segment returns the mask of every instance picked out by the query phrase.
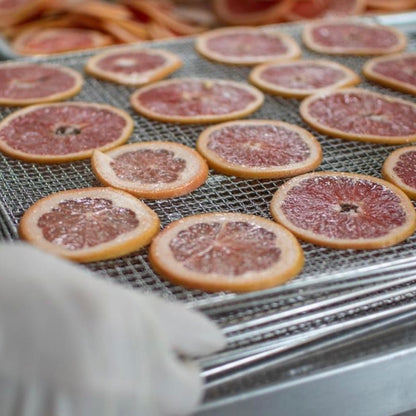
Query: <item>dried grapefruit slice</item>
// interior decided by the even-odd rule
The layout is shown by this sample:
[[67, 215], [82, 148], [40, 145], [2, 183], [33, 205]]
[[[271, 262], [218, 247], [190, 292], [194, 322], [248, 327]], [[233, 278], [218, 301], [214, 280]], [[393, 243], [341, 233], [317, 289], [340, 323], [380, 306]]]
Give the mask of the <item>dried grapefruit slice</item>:
[[230, 27], [212, 30], [197, 37], [195, 44], [196, 50], [208, 59], [223, 63], [241, 65], [254, 65], [260, 63], [277, 60], [288, 60], [296, 58], [301, 55], [301, 51], [295, 40], [288, 35], [275, 31], [249, 27]]
[[81, 28], [46, 28], [44, 29], [33, 29], [24, 31], [13, 40], [12, 47], [17, 53], [25, 55], [46, 55], [58, 53], [62, 53], [71, 51], [88, 49], [106, 46], [113, 43], [112, 38], [99, 31]]
[[320, 21], [307, 24], [303, 31], [303, 41], [306, 46], [313, 51], [326, 54], [375, 55], [388, 54], [401, 51], [406, 47], [407, 40], [404, 34], [396, 29], [387, 26], [377, 25], [361, 22], [356, 22], [345, 20], [333, 20], [329, 21]]
[[276, 178], [292, 176], [315, 169], [320, 163], [322, 159], [322, 152], [319, 142], [305, 129], [281, 121], [263, 120], [244, 120], [225, 123], [210, 127], [201, 134], [197, 142], [197, 150], [205, 157], [212, 168], [221, 173], [246, 178]]
[[383, 177], [397, 186], [405, 192], [411, 199], [416, 199], [416, 146], [408, 146], [396, 150], [391, 153], [384, 162], [382, 170]]
[[7, 27], [21, 22], [38, 13], [43, 7], [47, 0], [0, 0], [0, 27]]
[[345, 139], [390, 144], [401, 144], [416, 141], [416, 104], [409, 101], [359, 88], [350, 88], [315, 94], [304, 99], [300, 106], [300, 111], [304, 120], [318, 131], [328, 135]]
[[95, 151], [92, 158], [92, 166], [95, 174], [102, 183], [127, 191], [139, 197], [153, 199], [172, 198], [192, 192], [206, 181], [208, 174], [208, 166], [202, 157], [194, 150], [182, 144], [170, 142], [155, 141], [136, 143], [122, 146], [105, 153]]
[[214, 10], [219, 18], [226, 23], [234, 25], [254, 25], [270, 23], [278, 21], [290, 9], [295, 0], [214, 0], [213, 4]]
[[366, 77], [371, 80], [394, 89], [406, 92], [411, 94], [416, 95], [416, 53], [402, 53], [374, 58], [366, 62], [363, 68], [363, 72]]
[[90, 157], [95, 149], [108, 150], [127, 141], [133, 129], [133, 119], [124, 111], [108, 105], [83, 102], [67, 102], [63, 103], [42, 104], [26, 107], [11, 114], [0, 122], [0, 151], [11, 157], [30, 162], [47, 163], [56, 163], [84, 159]]
[[274, 219], [290, 230], [301, 239], [315, 244], [338, 249], [373, 249], [391, 246], [400, 242], [412, 235], [416, 228], [416, 213], [410, 200], [400, 189], [386, 181], [368, 176], [349, 173], [333, 172], [316, 172], [294, 177], [277, 190], [271, 202], [271, 211]]
[[0, 105], [13, 106], [24, 106], [32, 104], [50, 102], [63, 100], [75, 95], [81, 90], [83, 83], [83, 77], [75, 70], [61, 66], [45, 64], [25, 62], [9, 62], [0, 64]]
[[380, 11], [388, 12], [403, 11], [407, 9], [413, 9], [416, 5], [416, 0], [393, 0], [395, 1], [389, 0], [367, 0], [367, 7], [372, 9], [376, 9]]
[[167, 51], [154, 49], [141, 49], [128, 47], [130, 48], [119, 48], [101, 53], [89, 59], [85, 67], [86, 72], [98, 78], [125, 85], [138, 86], [162, 79], [177, 70], [182, 66], [182, 61], [175, 55]]
[[210, 213], [187, 217], [169, 224], [152, 242], [148, 258], [156, 272], [170, 281], [187, 287], [210, 291], [229, 290], [239, 292], [257, 290], [282, 284], [297, 275], [303, 267], [303, 252], [297, 240], [289, 231], [270, 220], [252, 215], [233, 213]]
[[86, 188], [55, 193], [38, 201], [27, 210], [20, 221], [19, 228], [20, 236], [24, 239], [40, 248], [66, 258], [79, 262], [91, 262], [119, 257], [137, 250], [150, 243], [153, 237], [159, 230], [159, 220], [157, 215], [145, 204], [128, 193], [110, 188]]
[[253, 69], [250, 74], [250, 81], [259, 88], [269, 93], [286, 97], [303, 98], [309, 95], [326, 90], [355, 85], [360, 82], [359, 76], [349, 68], [336, 62], [325, 60], [300, 60], [292, 62], [277, 62], [267, 63], [258, 66]]
[[285, 18], [289, 20], [296, 20], [313, 19], [335, 17], [340, 17], [361, 14], [365, 9], [367, 0], [347, 0], [349, 1], [341, 0], [297, 0], [292, 7], [289, 12], [285, 14]]
[[188, 123], [209, 123], [241, 118], [256, 111], [263, 103], [264, 97], [262, 93], [255, 88], [243, 83], [226, 80], [189, 78], [165, 80], [140, 88], [131, 96], [131, 104], [137, 112], [149, 118], [165, 122]]

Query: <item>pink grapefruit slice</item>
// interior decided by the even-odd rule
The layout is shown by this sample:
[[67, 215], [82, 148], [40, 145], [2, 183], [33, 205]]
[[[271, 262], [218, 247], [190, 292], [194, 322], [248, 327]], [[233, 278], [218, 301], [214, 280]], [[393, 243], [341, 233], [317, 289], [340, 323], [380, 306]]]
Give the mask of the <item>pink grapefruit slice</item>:
[[388, 156], [383, 165], [382, 170], [383, 177], [397, 186], [401, 189], [412, 199], [416, 199], [416, 146], [408, 146], [395, 150]]
[[319, 19], [333, 17], [342, 17], [354, 15], [358, 15], [364, 12], [367, 0], [347, 0], [349, 1], [341, 0], [297, 0], [293, 5], [289, 12], [285, 16], [286, 19], [291, 20]]
[[386, 12], [393, 12], [402, 11], [416, 7], [416, 0], [393, 0], [395, 1], [389, 0], [366, 0], [368, 8]]
[[178, 69], [182, 66], [182, 61], [175, 54], [159, 49], [143, 49], [129, 47], [125, 48], [119, 48], [101, 53], [90, 58], [85, 67], [86, 72], [95, 77], [120, 84], [134, 86], [138, 86], [159, 80], [166, 77]]
[[99, 31], [82, 28], [67, 28], [62, 28], [31, 29], [24, 31], [13, 40], [12, 47], [18, 53], [24, 55], [45, 55], [96, 48], [106, 46], [113, 43], [112, 38]]
[[43, 7], [46, 4], [47, 0], [0, 0], [0, 28], [8, 27], [19, 23], [37, 14]]
[[29, 162], [46, 163], [55, 163], [66, 162], [83, 159], [90, 157], [95, 149], [108, 150], [127, 141], [133, 131], [133, 119], [124, 111], [108, 105], [83, 102], [67, 102], [65, 103], [39, 104], [21, 109], [8, 116], [0, 122], [0, 151], [11, 157]]
[[323, 60], [302, 60], [291, 62], [279, 62], [265, 63], [254, 68], [251, 72], [249, 77], [251, 82], [260, 89], [268, 93], [285, 97], [302, 98], [325, 90], [357, 85], [360, 81], [359, 76], [349, 68], [336, 62], [322, 59]]
[[22, 238], [44, 250], [78, 262], [90, 262], [120, 257], [135, 251], [150, 243], [151, 239], [159, 230], [159, 220], [157, 215], [145, 204], [128, 193], [110, 188], [89, 188], [83, 189], [58, 192], [39, 200], [26, 211], [19, 224], [19, 233]]
[[9, 106], [23, 106], [40, 103], [59, 101], [66, 99], [75, 95], [81, 90], [83, 83], [83, 78], [81, 74], [71, 68], [55, 65], [25, 62], [8, 62], [0, 64], [0, 105]]
[[320, 143], [307, 131], [297, 126], [280, 121], [264, 120], [240, 120], [221, 124], [210, 127], [201, 134], [197, 142], [197, 149], [207, 160], [209, 165], [215, 170], [226, 175], [233, 175], [245, 178], [278, 178], [292, 176], [307, 172], [318, 167], [322, 159], [322, 153]]
[[255, 111], [263, 104], [264, 96], [260, 91], [253, 87], [244, 83], [225, 80], [211, 79], [184, 78], [161, 81], [141, 88], [131, 96], [131, 106], [139, 113], [151, 119], [165, 122], [182, 123], [212, 123], [245, 117]]
[[193, 149], [179, 143], [155, 141], [136, 143], [122, 146], [105, 153], [95, 151], [92, 158], [92, 165], [94, 172], [101, 183], [125, 190], [141, 198], [158, 199], [177, 197], [191, 192], [203, 184], [208, 176], [208, 166], [204, 159]]
[[398, 188], [387, 181], [369, 176], [349, 173], [333, 172], [316, 172], [294, 177], [277, 190], [271, 202], [271, 212], [275, 220], [287, 228], [304, 241], [327, 247], [339, 249], [373, 249], [392, 246], [406, 239], [413, 234], [416, 228], [416, 212], [409, 198]]
[[306, 122], [319, 132], [332, 136], [346, 139], [389, 144], [401, 144], [416, 141], [416, 104], [409, 101], [359, 88], [350, 88], [320, 93], [310, 96], [303, 100], [300, 107], [301, 115]]
[[355, 55], [374, 55], [389, 54], [403, 50], [406, 46], [407, 42], [406, 37], [403, 33], [393, 28], [385, 26], [345, 20], [337, 20], [319, 21], [306, 25], [302, 34], [304, 44], [310, 49], [316, 52], [326, 54]]
[[158, 274], [172, 282], [187, 287], [210, 291], [220, 291], [227, 290], [241, 292], [263, 289], [284, 283], [298, 274], [302, 268], [304, 261], [303, 252], [297, 240], [289, 231], [270, 220], [258, 216], [236, 213], [210, 213], [187, 217], [169, 224], [152, 242], [149, 253], [150, 264]]
[[271, 23], [279, 21], [284, 14], [291, 8], [295, 0], [214, 0], [213, 4], [214, 10], [219, 18], [219, 19], [228, 24], [235, 25], [255, 25]]
[[363, 68], [364, 75], [370, 80], [391, 88], [397, 90], [416, 95], [416, 53], [402, 53], [374, 58], [366, 62]]
[[196, 50], [206, 58], [222, 63], [240, 65], [253, 65], [265, 62], [279, 60], [289, 60], [297, 58], [301, 55], [301, 51], [295, 40], [291, 37], [287, 35], [274, 30], [268, 30], [250, 27], [227, 27], [213, 30], [198, 36], [195, 43]]

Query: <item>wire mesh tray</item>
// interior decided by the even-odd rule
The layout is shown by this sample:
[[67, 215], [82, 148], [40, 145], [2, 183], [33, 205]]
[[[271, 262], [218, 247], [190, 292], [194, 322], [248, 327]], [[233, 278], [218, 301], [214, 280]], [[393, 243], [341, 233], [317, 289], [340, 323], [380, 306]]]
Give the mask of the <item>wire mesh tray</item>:
[[[26, 163], [0, 156], [0, 219], [0, 235], [7, 239], [17, 238], [16, 227], [24, 211], [38, 199], [57, 191], [99, 185], [92, 172], [89, 161], [44, 166]], [[244, 212], [270, 218], [269, 204], [273, 194], [283, 181], [279, 180], [246, 180], [220, 175], [211, 171], [206, 184], [189, 195], [169, 200], [145, 202], [159, 214], [163, 226], [174, 220], [192, 214], [217, 211]], [[306, 258], [305, 267], [301, 275], [284, 286], [268, 290], [270, 294], [321, 283], [330, 284], [349, 278], [365, 278], [369, 273], [369, 267], [390, 267], [398, 261], [416, 260], [416, 235], [405, 242], [392, 248], [369, 251], [333, 250], [302, 243]], [[299, 100], [267, 96], [263, 107], [252, 116], [253, 118], [278, 119], [306, 127], [319, 139], [323, 149], [324, 158], [319, 170], [347, 171], [379, 176], [383, 161], [395, 147], [391, 146], [347, 141], [328, 137], [317, 133], [304, 124], [298, 112]], [[167, 140], [180, 142], [193, 147], [198, 136], [206, 126], [165, 124], [148, 120], [134, 113], [129, 105], [129, 97], [134, 89], [96, 80], [86, 75], [84, 88], [74, 100], [108, 103], [127, 110], [134, 118], [136, 126], [130, 142], [153, 140]], [[241, 299], [254, 296], [218, 293], [212, 294], [184, 289], [161, 280], [150, 268], [147, 261], [147, 249], [116, 260], [95, 263], [89, 266], [94, 270], [117, 281], [192, 303], [196, 306], [237, 297]], [[194, 76], [230, 79], [246, 81], [250, 69], [212, 63], [200, 57], [193, 51], [193, 39], [150, 43], [145, 46], [168, 48], [184, 60], [184, 67], [174, 75], [175, 77]], [[49, 57], [46, 61], [65, 65], [81, 71], [86, 60], [92, 52]], [[355, 57], [334, 58], [360, 73], [365, 58]], [[279, 29], [293, 36], [300, 42], [300, 25], [282, 25]], [[408, 98], [405, 94], [397, 93], [364, 81], [362, 87]], [[416, 39], [409, 33], [409, 49], [416, 49]], [[0, 117], [8, 115], [13, 109], [1, 108]], [[303, 48], [303, 57], [319, 56]]]

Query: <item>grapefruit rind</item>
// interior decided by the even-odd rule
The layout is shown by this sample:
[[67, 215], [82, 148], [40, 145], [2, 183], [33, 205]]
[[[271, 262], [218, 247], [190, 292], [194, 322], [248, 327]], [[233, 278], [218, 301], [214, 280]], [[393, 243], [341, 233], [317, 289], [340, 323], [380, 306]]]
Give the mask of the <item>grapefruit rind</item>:
[[233, 13], [228, 9], [225, 0], [214, 0], [213, 5], [214, 10], [219, 19], [228, 24], [233, 25], [258, 25], [276, 22], [279, 18], [284, 16], [292, 6], [295, 0], [278, 0], [277, 4], [266, 11], [262, 10], [250, 13], [239, 13], [241, 14]]
[[395, 90], [396, 90], [411, 94], [416, 95], [416, 85], [399, 80], [382, 74], [374, 70], [374, 68], [377, 64], [381, 62], [385, 62], [393, 60], [397, 60], [403, 57], [416, 57], [416, 53], [399, 53], [390, 55], [372, 58], [365, 63], [362, 70], [366, 78], [372, 81]]
[[[15, 38], [11, 44], [12, 47], [15, 52], [22, 55], [32, 55], [41, 56], [58, 55], [80, 50], [85, 51], [110, 45], [114, 42], [111, 37], [103, 33], [96, 30], [86, 29], [76, 29], [78, 30], [82, 30], [89, 33], [92, 38], [92, 45], [76, 48], [69, 47], [54, 51], [44, 51], [31, 48], [26, 46], [26, 42], [34, 39], [38, 36], [46, 36], [51, 34], [74, 29], [63, 27], [65, 28], [29, 29], [22, 32]], [[70, 36], [69, 32], [66, 36]]]
[[[74, 86], [65, 90], [48, 96], [36, 98], [26, 98], [16, 99], [0, 96], [0, 105], [5, 106], [23, 106], [46, 103], [61, 101], [74, 96], [80, 92], [83, 86], [84, 80], [82, 75], [78, 72], [70, 68], [58, 65], [44, 64], [38, 64], [43, 67], [52, 68], [59, 70], [70, 76], [74, 81]], [[23, 62], [9, 62], [0, 64], [0, 70], [9, 67], [11, 68], [16, 67], [25, 66], [29, 63]], [[28, 64], [33, 65], [33, 62]]]
[[[304, 263], [303, 251], [297, 239], [285, 228], [267, 219], [253, 215], [234, 213], [208, 213], [183, 218], [170, 224], [153, 239], [149, 252], [149, 259], [152, 267], [159, 275], [172, 282], [188, 288], [212, 292], [217, 291], [223, 291], [246, 292], [269, 288], [284, 283], [297, 275], [303, 267]], [[180, 232], [197, 223], [219, 222], [223, 224], [231, 221], [238, 221], [247, 222], [272, 232], [276, 235], [276, 246], [281, 249], [281, 257], [277, 263], [265, 270], [259, 271], [249, 271], [240, 276], [229, 276], [219, 273], [200, 273], [185, 267], [175, 259], [169, 246], [172, 239]]]
[[[102, 80], [129, 86], [139, 86], [163, 79], [183, 66], [180, 58], [174, 54], [164, 50], [158, 49], [140, 49], [136, 47], [126, 47], [124, 48], [118, 48], [103, 52], [92, 57], [88, 60], [84, 68], [88, 74]], [[101, 60], [113, 55], [118, 55], [126, 52], [139, 52], [163, 57], [166, 61], [159, 67], [138, 73], [128, 75], [100, 68], [99, 63]]]
[[[250, 82], [263, 91], [270, 94], [291, 98], [297, 98], [301, 99], [313, 94], [324, 91], [357, 85], [361, 81], [360, 77], [353, 71], [349, 68], [336, 62], [322, 59], [317, 60], [300, 60], [293, 62], [283, 62], [285, 63], [272, 62], [266, 63], [255, 67], [250, 73], [249, 78]], [[343, 72], [344, 78], [331, 85], [321, 88], [299, 89], [291, 88], [269, 82], [261, 78], [261, 74], [266, 70], [274, 66], [282, 67], [294, 65], [304, 65], [307, 69], [310, 64], [316, 64], [326, 68], [330, 67]]]
[[293, 21], [314, 19], [334, 17], [352, 16], [361, 14], [365, 11], [366, 5], [367, 0], [355, 0], [353, 1], [349, 0], [350, 4], [349, 3], [350, 9], [347, 14], [332, 13], [331, 12], [331, 7], [328, 3], [325, 8], [325, 2], [321, 2], [323, 5], [321, 10], [319, 10], [317, 15], [307, 17], [302, 15], [295, 11], [296, 3], [293, 7], [289, 12], [285, 14], [285, 19], [289, 21]]
[[[201, 186], [206, 180], [208, 176], [208, 166], [204, 159], [194, 150], [182, 144], [170, 142], [147, 142], [135, 143], [122, 146], [105, 153], [98, 151], [94, 151], [91, 162], [94, 173], [100, 182], [106, 185], [123, 190], [141, 198], [154, 199], [162, 199], [178, 197], [189, 193]], [[114, 158], [127, 152], [132, 152], [145, 149], [156, 150], [167, 150], [173, 152], [174, 156], [186, 160], [187, 166], [180, 179], [172, 183], [145, 184], [124, 180], [118, 177], [110, 165]]]
[[[195, 42], [195, 49], [204, 57], [215, 62], [233, 65], [255, 65], [266, 62], [273, 61], [286, 61], [296, 59], [301, 56], [301, 49], [294, 39], [288, 35], [280, 32], [250, 27], [240, 26], [242, 27], [230, 27], [215, 29], [198, 36]], [[227, 34], [240, 33], [248, 33], [246, 32], [256, 34], [266, 34], [280, 39], [287, 49], [286, 53], [271, 55], [258, 56], [248, 55], [244, 57], [239, 57], [225, 56], [210, 49], [207, 44], [210, 39]]]
[[[196, 145], [197, 149], [206, 159], [210, 167], [216, 171], [225, 175], [234, 176], [243, 178], [262, 179], [281, 178], [293, 176], [310, 171], [318, 167], [322, 160], [322, 149], [317, 139], [305, 129], [285, 122], [268, 120], [242, 120], [240, 121], [233, 121], [220, 124], [210, 127], [203, 131], [199, 137]], [[211, 134], [216, 131], [231, 126], [237, 126], [240, 125], [272, 125], [284, 128], [298, 133], [301, 139], [308, 147], [310, 151], [309, 158], [301, 162], [281, 166], [267, 167], [255, 167], [232, 163], [226, 160], [213, 151], [208, 148], [208, 141]]]
[[395, 185], [408, 195], [411, 199], [416, 200], [416, 189], [404, 183], [400, 176], [395, 173], [394, 169], [401, 155], [406, 153], [410, 151], [416, 152], [416, 146], [408, 146], [401, 148], [397, 149], [390, 154], [386, 159], [382, 167], [382, 174], [385, 179]]
[[127, 112], [109, 105], [87, 102], [65, 102], [61, 103], [56, 103], [32, 105], [16, 111], [5, 118], [0, 123], [0, 151], [10, 157], [28, 162], [44, 164], [61, 163], [85, 159], [90, 157], [95, 149], [93, 148], [78, 152], [59, 155], [52, 155], [32, 154], [15, 149], [7, 144], [5, 141], [1, 140], [1, 130], [11, 121], [34, 110], [48, 106], [79, 106], [94, 107], [98, 109], [105, 109], [114, 113], [121, 117], [125, 120], [126, 124], [121, 133], [112, 142], [100, 147], [99, 150], [106, 151], [125, 143], [129, 138], [133, 130], [134, 126], [133, 120]]
[[402, 32], [392, 27], [365, 23], [360, 23], [356, 21], [352, 23], [368, 28], [368, 27], [381, 28], [393, 34], [397, 38], [397, 43], [391, 47], [382, 49], [380, 48], [358, 47], [354, 49], [352, 48], [347, 48], [346, 44], [338, 46], [327, 46], [320, 44], [313, 40], [312, 31], [317, 27], [323, 25], [332, 24], [337, 27], [343, 23], [348, 23], [348, 20], [342, 19], [329, 19], [327, 20], [321, 20], [305, 25], [302, 34], [302, 41], [307, 48], [317, 53], [333, 55], [356, 55], [360, 56], [365, 55], [381, 55], [394, 53], [402, 51], [407, 46], [407, 38]]
[[[371, 176], [351, 173], [325, 171], [327, 172], [314, 172], [298, 176], [289, 180], [277, 190], [272, 199], [270, 207], [271, 213], [274, 219], [289, 230], [301, 240], [321, 246], [337, 249], [347, 249], [366, 250], [383, 248], [395, 245], [405, 240], [415, 232], [416, 228], [416, 213], [412, 204], [407, 195], [394, 185], [384, 180], [376, 178]], [[317, 234], [299, 227], [294, 224], [288, 219], [282, 210], [281, 206], [290, 190], [305, 179], [321, 177], [319, 176], [346, 177], [358, 180], [364, 180], [373, 182], [387, 188], [397, 196], [400, 200], [400, 205], [406, 213], [407, 219], [403, 225], [392, 230], [387, 234], [381, 237], [377, 238], [343, 239], [336, 239]], [[326, 214], [323, 211], [322, 216]]]
[[388, 95], [376, 93], [369, 90], [357, 88], [343, 88], [343, 89], [324, 91], [307, 97], [300, 103], [300, 113], [304, 121], [319, 132], [330, 136], [348, 140], [368, 142], [384, 144], [390, 144], [395, 145], [400, 144], [404, 144], [416, 141], [416, 130], [414, 134], [403, 136], [384, 136], [373, 134], [365, 134], [351, 133], [331, 127], [325, 125], [319, 122], [317, 119], [310, 115], [308, 108], [314, 101], [332, 94], [356, 92], [369, 95], [377, 96], [384, 100], [395, 102], [400, 102], [413, 107], [416, 109], [416, 104], [412, 103], [412, 102]]
[[[219, 122], [242, 118], [254, 112], [261, 107], [264, 101], [264, 94], [256, 88], [244, 83], [228, 80], [193, 78], [176, 78], [178, 79], [163, 80], [140, 88], [132, 94], [130, 101], [131, 105], [136, 112], [150, 119], [157, 121], [184, 124], [201, 124]], [[240, 110], [222, 114], [186, 116], [174, 115], [166, 115], [150, 110], [139, 103], [138, 97], [143, 93], [155, 88], [175, 83], [186, 82], [190, 80], [209, 84], [211, 85], [215, 83], [232, 85], [235, 87], [243, 89], [249, 92], [255, 99], [251, 104]]]
[[[158, 215], [142, 202], [128, 193], [107, 187], [91, 188], [63, 191], [55, 193], [37, 201], [25, 212], [19, 224], [19, 234], [21, 238], [44, 250], [65, 258], [82, 263], [92, 262], [116, 258], [129, 254], [149, 244], [154, 235], [159, 231], [160, 223]], [[37, 225], [39, 218], [44, 214], [50, 211], [61, 202], [85, 197], [98, 198], [107, 198], [120, 207], [128, 208], [135, 213], [139, 221], [138, 227], [130, 232], [119, 235], [113, 240], [93, 247], [71, 250], [48, 241], [43, 236], [42, 231]]]

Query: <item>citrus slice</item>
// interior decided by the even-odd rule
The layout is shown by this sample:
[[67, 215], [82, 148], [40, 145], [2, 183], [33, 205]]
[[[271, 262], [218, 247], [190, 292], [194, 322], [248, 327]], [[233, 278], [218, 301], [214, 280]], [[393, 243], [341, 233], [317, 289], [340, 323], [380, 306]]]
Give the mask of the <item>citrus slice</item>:
[[294, 177], [277, 190], [271, 202], [271, 212], [276, 221], [286, 227], [301, 239], [315, 244], [338, 249], [373, 249], [391, 246], [400, 242], [412, 235], [416, 228], [416, 213], [410, 200], [400, 189], [386, 181], [369, 176], [349, 173], [331, 172], [316, 172]]
[[141, 88], [134, 93], [131, 98], [131, 104], [137, 112], [149, 118], [165, 122], [188, 123], [209, 123], [241, 118], [256, 111], [263, 103], [264, 97], [262, 93], [255, 88], [243, 83], [225, 80], [189, 78], [160, 81]]
[[225, 123], [210, 127], [201, 134], [197, 142], [197, 150], [205, 157], [212, 168], [221, 173], [246, 178], [276, 178], [292, 176], [315, 169], [320, 163], [322, 159], [322, 153], [320, 144], [309, 132], [302, 128], [281, 121], [263, 120], [245, 120]]
[[303, 267], [304, 259], [302, 250], [297, 240], [289, 231], [270, 220], [258, 216], [235, 213], [210, 213], [187, 217], [169, 224], [152, 242], [149, 253], [149, 260], [155, 271], [163, 277], [177, 284], [207, 291], [218, 291], [227, 290], [239, 292], [263, 289], [281, 284], [297, 275]]
[[411, 199], [416, 199], [416, 146], [410, 146], [398, 149], [394, 151], [388, 156], [383, 165], [382, 170], [383, 177], [397, 186], [405, 192]]
[[108, 105], [83, 102], [68, 102], [64, 103], [41, 104], [27, 107], [14, 112], [0, 122], [0, 151], [11, 157], [30, 162], [47, 163], [54, 163], [65, 162], [83, 159], [90, 157], [95, 149], [108, 150], [127, 141], [133, 129], [133, 119], [124, 111]]
[[340, 17], [354, 15], [358, 15], [364, 12], [367, 0], [347, 0], [349, 1], [341, 0], [297, 0], [293, 5], [289, 12], [285, 14], [285, 18], [289, 20], [298, 20], [313, 19], [333, 17]]
[[192, 192], [206, 181], [208, 174], [208, 166], [202, 157], [194, 150], [182, 144], [170, 142], [155, 141], [136, 143], [122, 146], [105, 153], [95, 151], [92, 158], [92, 165], [94, 172], [101, 183], [125, 190], [139, 197], [153, 199], [172, 198]]
[[325, 60], [301, 60], [292, 62], [280, 62], [265, 63], [254, 68], [250, 74], [250, 81], [259, 88], [269, 93], [286, 97], [303, 98], [309, 95], [326, 90], [355, 85], [360, 82], [359, 76], [349, 68], [336, 62]]
[[214, 10], [219, 18], [219, 19], [228, 24], [235, 25], [256, 25], [277, 22], [291, 7], [295, 0], [214, 0], [213, 4]]
[[86, 72], [98, 78], [126, 85], [137, 86], [162, 79], [178, 69], [182, 66], [181, 60], [175, 55], [169, 52], [163, 50], [130, 48], [119, 48], [101, 53], [89, 59], [85, 67]]
[[17, 24], [37, 14], [42, 8], [46, 2], [45, 0], [0, 0], [0, 27], [5, 27]]
[[44, 29], [36, 29], [24, 31], [13, 40], [12, 47], [17, 53], [25, 55], [45, 55], [80, 50], [88, 49], [106, 46], [112, 44], [112, 38], [98, 31], [81, 28], [46, 28]]
[[407, 40], [404, 34], [396, 29], [387, 26], [377, 25], [361, 22], [354, 22], [346, 20], [335, 20], [331, 21], [319, 21], [306, 25], [303, 31], [303, 41], [308, 48], [316, 52], [327, 54], [374, 55], [388, 54], [401, 51], [406, 47]]
[[304, 120], [318, 131], [328, 135], [345, 139], [390, 144], [399, 144], [416, 141], [416, 104], [409, 101], [359, 88], [350, 88], [315, 94], [304, 99], [300, 106], [300, 111]]
[[57, 101], [63, 100], [75, 95], [81, 90], [83, 83], [83, 76], [76, 71], [62, 66], [25, 62], [9, 62], [0, 64], [0, 105], [13, 106], [24, 106], [32, 104]]
[[371, 80], [396, 90], [404, 91], [411, 94], [416, 95], [416, 53], [402, 53], [392, 55], [374, 58], [366, 62], [363, 68], [363, 72], [366, 77]]
[[395, 1], [389, 0], [367, 0], [367, 7], [381, 11], [388, 12], [393, 12], [402, 11], [416, 7], [416, 0], [393, 0]]
[[44, 250], [78, 262], [91, 262], [119, 257], [133, 252], [150, 243], [153, 237], [159, 230], [159, 220], [157, 215], [145, 204], [128, 193], [110, 188], [86, 188], [55, 193], [36, 202], [24, 214], [19, 225], [19, 233], [22, 238]]
[[296, 58], [300, 56], [301, 50], [293, 38], [280, 32], [250, 27], [227, 27], [213, 30], [198, 36], [195, 43], [196, 50], [208, 59], [223, 63], [241, 65], [254, 65], [260, 63], [277, 60], [288, 60]]

